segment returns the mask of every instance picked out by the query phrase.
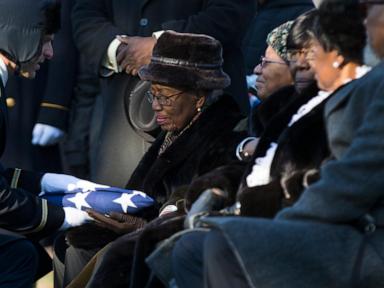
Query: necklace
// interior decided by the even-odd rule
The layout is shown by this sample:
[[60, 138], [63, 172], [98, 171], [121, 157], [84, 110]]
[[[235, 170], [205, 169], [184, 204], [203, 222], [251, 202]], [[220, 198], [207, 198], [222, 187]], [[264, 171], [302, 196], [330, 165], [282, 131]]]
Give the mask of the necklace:
[[167, 132], [167, 133], [163, 142], [159, 150], [158, 156], [159, 156], [165, 152], [165, 150], [171, 146], [177, 138], [178, 138], [187, 130], [188, 130], [199, 117], [201, 114], [201, 112], [198, 112], [189, 123], [186, 127], [185, 127], [179, 132], [171, 131], [173, 132]]

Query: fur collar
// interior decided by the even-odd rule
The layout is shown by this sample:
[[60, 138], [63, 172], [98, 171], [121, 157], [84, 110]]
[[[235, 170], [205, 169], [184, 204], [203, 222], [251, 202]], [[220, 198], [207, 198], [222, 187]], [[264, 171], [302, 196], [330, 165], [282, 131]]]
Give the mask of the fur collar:
[[[300, 94], [294, 90], [282, 90], [278, 93], [283, 93], [284, 91], [288, 92], [286, 93], [293, 92], [293, 94], [286, 94], [285, 97], [290, 99], [284, 107], [278, 111], [274, 113], [271, 109], [265, 110], [269, 113], [274, 115], [266, 125], [265, 132], [261, 135], [261, 139], [255, 152], [255, 157], [259, 157], [264, 155], [266, 151], [269, 147], [271, 142], [277, 142], [280, 135], [286, 128], [292, 116], [302, 105], [306, 103], [312, 98], [317, 95], [319, 90], [315, 82], [306, 89]], [[280, 94], [279, 98], [275, 98], [278, 102], [284, 94]], [[269, 104], [269, 106], [277, 106], [275, 105]]]
[[[304, 104], [317, 95], [318, 89], [315, 83], [311, 85], [300, 94], [296, 92], [292, 95], [286, 95], [292, 99], [290, 103], [286, 105], [284, 109], [283, 109], [274, 116], [268, 124], [265, 130], [260, 139], [259, 143], [253, 156], [243, 176], [243, 184], [246, 176], [247, 177], [252, 170], [253, 164], [256, 158], [263, 157], [266, 153], [270, 146], [271, 142], [279, 142], [279, 151], [281, 148], [280, 141], [284, 141], [282, 137], [282, 133], [286, 134], [288, 129], [286, 129], [289, 121], [294, 113]], [[310, 113], [301, 119], [294, 125], [288, 130], [294, 129], [304, 120], [316, 111], [311, 111]], [[273, 161], [274, 166], [275, 161]], [[273, 170], [271, 167], [271, 171]]]
[[264, 132], [266, 127], [272, 118], [283, 109], [290, 100], [292, 95], [295, 95], [295, 88], [292, 84], [288, 86], [284, 87], [279, 90], [271, 95], [265, 100], [255, 107], [253, 109], [251, 116], [251, 129], [250, 134], [259, 137]]

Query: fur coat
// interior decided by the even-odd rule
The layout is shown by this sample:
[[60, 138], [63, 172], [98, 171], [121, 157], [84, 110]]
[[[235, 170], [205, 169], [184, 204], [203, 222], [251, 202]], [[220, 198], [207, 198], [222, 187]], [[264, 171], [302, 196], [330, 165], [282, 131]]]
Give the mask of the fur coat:
[[[326, 100], [288, 129], [287, 126], [292, 116], [298, 109], [312, 98], [317, 95], [318, 89], [315, 83], [299, 94], [291, 86], [282, 89], [270, 97], [259, 107], [257, 119], [262, 126], [264, 131], [261, 136], [259, 143], [252, 158], [247, 164], [236, 163], [217, 168], [204, 176], [194, 180], [188, 191], [186, 199], [187, 209], [196, 199], [200, 192], [209, 187], [220, 187], [229, 194], [228, 204], [233, 204], [237, 199], [241, 204], [241, 214], [245, 216], [272, 217], [283, 207], [290, 205], [296, 200], [308, 183], [317, 179], [316, 169], [329, 157], [329, 153], [326, 134], [323, 119], [323, 111]], [[252, 170], [255, 159], [265, 155], [272, 142], [278, 143], [278, 147], [272, 163], [271, 174], [272, 181], [267, 185], [248, 188], [245, 180]]]
[[[317, 171], [323, 163], [330, 157], [323, 115], [324, 111], [324, 107], [327, 99], [323, 101], [307, 114], [289, 127], [287, 126], [291, 118], [303, 104], [307, 103], [312, 98], [317, 95], [317, 88], [314, 86], [308, 88], [303, 94], [295, 98], [277, 115], [272, 119], [261, 138], [257, 148], [244, 174], [237, 196], [241, 204], [241, 214], [245, 216], [272, 217], [282, 208], [293, 204], [298, 198], [306, 186], [318, 179], [318, 175]], [[272, 162], [270, 174], [271, 180], [270, 184], [254, 187], [248, 187], [245, 180], [251, 171], [256, 158], [263, 157], [270, 146], [272, 142], [278, 143], [278, 147], [275, 154]]]
[[188, 129], [169, 147], [158, 157], [158, 153], [165, 136], [164, 132], [160, 135], [139, 163], [127, 184], [126, 187], [130, 189], [134, 189], [143, 191], [157, 201], [159, 208], [164, 205], [176, 204], [179, 201], [184, 199], [184, 191], [183, 187], [190, 184], [193, 178], [200, 176], [215, 168], [235, 160], [235, 150], [236, 146], [244, 136], [244, 133], [238, 132], [234, 132], [233, 130], [242, 117], [234, 101], [229, 96], [224, 95], [221, 99], [207, 108], [193, 125]]

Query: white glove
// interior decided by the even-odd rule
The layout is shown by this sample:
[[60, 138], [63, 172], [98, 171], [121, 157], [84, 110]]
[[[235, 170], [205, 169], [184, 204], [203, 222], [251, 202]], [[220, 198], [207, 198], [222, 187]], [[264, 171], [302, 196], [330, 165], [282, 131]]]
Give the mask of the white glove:
[[65, 217], [64, 222], [60, 229], [58, 230], [64, 230], [72, 227], [79, 226], [83, 224], [94, 220], [89, 216], [87, 212], [75, 208], [69, 207], [64, 207]]
[[82, 192], [86, 192], [95, 191], [96, 188], [109, 188], [110, 186], [103, 185], [80, 179], [76, 177], [63, 174], [47, 173], [43, 175], [41, 181], [41, 185], [42, 193], [39, 195], [41, 196], [45, 194], [54, 193], [60, 194], [61, 193], [75, 193], [79, 192], [78, 189]]
[[36, 123], [34, 127], [32, 134], [32, 145], [47, 146], [56, 144], [65, 136], [65, 132], [53, 126], [48, 125], [39, 123]]

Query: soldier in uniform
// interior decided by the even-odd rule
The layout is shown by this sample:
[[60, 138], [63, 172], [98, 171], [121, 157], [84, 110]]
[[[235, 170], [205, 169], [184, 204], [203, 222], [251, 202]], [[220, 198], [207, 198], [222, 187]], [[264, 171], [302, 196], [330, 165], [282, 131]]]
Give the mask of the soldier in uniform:
[[[0, 287], [30, 287], [35, 279], [51, 269], [51, 265], [48, 258], [43, 249], [34, 242], [50, 234], [58, 229], [73, 226], [76, 221], [80, 220], [79, 224], [85, 219], [84, 212], [69, 211], [64, 208], [52, 206], [37, 196], [42, 192], [46, 193], [60, 185], [66, 187], [69, 183], [79, 181], [75, 177], [57, 174], [44, 174], [24, 171], [19, 169], [4, 169], [0, 165]], [[44, 60], [52, 58], [53, 54], [52, 43], [53, 35], [58, 29], [60, 25], [60, 6], [55, 0], [0, 0], [0, 89], [1, 93], [0, 102], [0, 157], [4, 150], [8, 126], [8, 119], [4, 88], [10, 74], [15, 74], [27, 78], [34, 78]]]
[[55, 35], [53, 45], [54, 57], [42, 64], [38, 73], [33, 81], [12, 75], [8, 79], [6, 89], [9, 123], [9, 128], [7, 136], [7, 144], [1, 159], [3, 165], [9, 167], [18, 167], [24, 169], [43, 172], [51, 172], [58, 173], [62, 172], [60, 152], [58, 143], [66, 133], [69, 114], [69, 103], [73, 95], [76, 69], [76, 50], [72, 38], [70, 15], [74, 0], [62, 1], [61, 16], [61, 29]]

